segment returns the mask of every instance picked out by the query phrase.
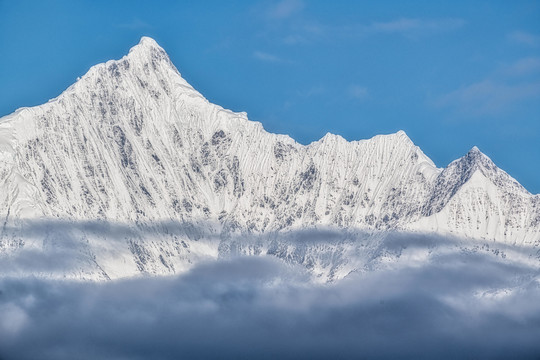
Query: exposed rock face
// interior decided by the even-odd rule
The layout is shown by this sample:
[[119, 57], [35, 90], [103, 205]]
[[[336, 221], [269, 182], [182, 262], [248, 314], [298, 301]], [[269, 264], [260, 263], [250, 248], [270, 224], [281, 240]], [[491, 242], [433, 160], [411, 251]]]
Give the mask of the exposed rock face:
[[[20, 109], [0, 120], [0, 249], [5, 258], [30, 249], [40, 252], [68, 250], [75, 263], [61, 265], [69, 276], [104, 279], [143, 273], [164, 274], [182, 271], [199, 259], [240, 253], [257, 255], [267, 253], [305, 265], [319, 275], [328, 277], [343, 276], [357, 267], [345, 265], [349, 248], [358, 254], [358, 237], [373, 239], [375, 233], [394, 231], [432, 232], [532, 247], [540, 246], [540, 196], [529, 193], [476, 148], [441, 171], [403, 132], [352, 142], [331, 134], [307, 146], [299, 144], [289, 137], [267, 133], [260, 123], [249, 121], [245, 113], [235, 113], [210, 103], [181, 77], [163, 49], [150, 38], [144, 38], [124, 58], [94, 66], [78, 81], [58, 97], [41, 106]], [[336, 228], [344, 236], [327, 244], [304, 242], [301, 249], [290, 241], [292, 232], [322, 227]], [[291, 235], [278, 238], [277, 233]]]

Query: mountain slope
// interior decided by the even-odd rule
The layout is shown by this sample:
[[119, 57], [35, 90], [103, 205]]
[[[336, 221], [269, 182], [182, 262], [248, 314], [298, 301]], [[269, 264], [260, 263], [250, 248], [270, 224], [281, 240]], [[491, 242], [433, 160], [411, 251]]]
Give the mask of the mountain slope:
[[[59, 249], [71, 242], [89, 276], [102, 278], [124, 276], [138, 272], [165, 273], [181, 271], [196, 259], [231, 254], [231, 244], [240, 238], [323, 227], [339, 228], [371, 233], [398, 230], [445, 233], [512, 244], [538, 246], [540, 241], [540, 197], [529, 193], [476, 149], [441, 171], [403, 132], [350, 142], [332, 133], [307, 146], [299, 144], [289, 137], [267, 133], [260, 123], [249, 121], [245, 113], [235, 113], [210, 103], [183, 79], [162, 48], [149, 38], [144, 38], [122, 59], [97, 65], [58, 97], [41, 106], [21, 109], [0, 120], [0, 218], [2, 225], [0, 246], [6, 254], [14, 249]], [[127, 226], [119, 239], [88, 227], [86, 222]], [[29, 227], [52, 220], [77, 225], [70, 228], [49, 226], [28, 236]], [[241, 247], [246, 252], [274, 251], [266, 245], [257, 249]], [[322, 274], [335, 264], [325, 260], [318, 270]], [[343, 252], [343, 246], [331, 246], [330, 254]]]
[[477, 148], [473, 147], [465, 156], [453, 162], [441, 172], [434, 184], [431, 197], [426, 204], [422, 212], [423, 217], [416, 223], [409, 225], [409, 229], [429, 230], [441, 233], [453, 233], [479, 239], [493, 239], [510, 244], [517, 244], [538, 245], [539, 240], [538, 231], [540, 224], [540, 197], [532, 195], [505, 172], [495, 166], [493, 162]]

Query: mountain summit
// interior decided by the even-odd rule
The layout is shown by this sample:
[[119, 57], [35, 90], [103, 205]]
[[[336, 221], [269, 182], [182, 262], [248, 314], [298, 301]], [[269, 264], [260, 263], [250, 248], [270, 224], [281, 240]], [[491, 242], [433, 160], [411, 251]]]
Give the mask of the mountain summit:
[[[540, 241], [540, 196], [532, 195], [476, 148], [444, 169], [439, 169], [403, 132], [350, 142], [337, 135], [328, 134], [320, 140], [304, 146], [287, 136], [267, 133], [260, 123], [250, 121], [245, 113], [236, 113], [210, 103], [183, 79], [163, 49], [152, 38], [144, 37], [125, 57], [94, 66], [78, 81], [58, 97], [40, 106], [21, 109], [0, 120], [0, 251], [7, 252], [31, 246], [42, 248], [70, 242], [82, 246], [79, 252], [93, 272], [105, 277], [122, 276], [133, 271], [157, 273], [177, 272], [189, 265], [195, 255], [202, 257], [231, 252], [235, 238], [288, 232], [321, 227], [375, 232], [396, 231], [433, 232], [510, 244], [538, 245]], [[93, 222], [126, 226], [119, 239], [103, 241], [108, 237], [85, 226]], [[58, 235], [58, 227], [50, 226], [32, 233], [30, 243], [26, 231], [37, 223], [44, 224], [53, 220], [65, 224], [87, 224], [81, 228]], [[144, 241], [147, 231], [164, 228], [159, 241]], [[254, 246], [245, 251], [256, 253], [270, 250], [264, 246]], [[165, 225], [181, 224], [180, 236]]]

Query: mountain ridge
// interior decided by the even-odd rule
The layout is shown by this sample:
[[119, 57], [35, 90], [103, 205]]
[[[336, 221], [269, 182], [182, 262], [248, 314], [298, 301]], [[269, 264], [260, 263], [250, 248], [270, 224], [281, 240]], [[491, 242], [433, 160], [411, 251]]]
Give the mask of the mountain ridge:
[[[532, 195], [476, 148], [443, 169], [438, 168], [403, 131], [352, 142], [331, 133], [305, 146], [286, 135], [266, 132], [261, 123], [248, 120], [246, 113], [233, 112], [211, 103], [185, 81], [162, 48], [152, 39], [144, 37], [125, 57], [94, 66], [74, 84], [57, 97], [40, 106], [19, 109], [14, 113], [0, 119], [0, 223], [4, 224], [0, 239], [0, 252], [6, 252], [23, 237], [25, 222], [40, 219], [60, 219], [76, 222], [91, 220], [134, 224], [134, 229], [169, 220], [192, 225], [194, 229], [210, 223], [208, 232], [186, 231], [182, 238], [161, 234], [170, 253], [179, 252], [189, 259], [177, 245], [183, 242], [215, 255], [230, 248], [230, 239], [244, 236], [329, 226], [343, 229], [352, 228], [370, 232], [399, 231], [431, 232], [494, 241], [499, 243], [538, 246], [540, 242], [540, 195]], [[156, 273], [170, 271], [165, 256], [144, 241], [147, 235], [138, 234], [114, 251], [137, 264], [152, 262]], [[76, 231], [75, 238], [86, 242], [84, 256], [110, 259], [110, 255], [92, 246], [103, 247], [94, 234]], [[219, 239], [218, 245], [192, 245], [209, 234]], [[42, 248], [47, 240], [38, 236], [34, 242]]]

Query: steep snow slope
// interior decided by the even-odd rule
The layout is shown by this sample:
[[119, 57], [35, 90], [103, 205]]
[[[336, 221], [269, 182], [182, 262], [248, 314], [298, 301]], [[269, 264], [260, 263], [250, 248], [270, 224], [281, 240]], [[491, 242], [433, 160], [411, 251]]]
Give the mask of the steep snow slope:
[[[529, 193], [476, 149], [441, 172], [403, 132], [352, 142], [331, 134], [305, 147], [287, 136], [267, 133], [260, 123], [249, 121], [245, 113], [235, 113], [210, 103], [182, 78], [162, 48], [146, 36], [122, 59], [97, 65], [58, 97], [41, 106], [21, 109], [0, 120], [0, 218], [3, 224], [0, 245], [6, 255], [16, 249], [76, 249], [79, 273], [72, 276], [96, 278], [127, 276], [140, 272], [165, 273], [181, 271], [198, 259], [230, 254], [232, 244], [250, 234], [263, 235], [323, 227], [354, 229], [356, 234], [394, 230], [431, 231], [507, 243], [538, 246], [540, 241], [540, 197]], [[298, 260], [324, 276], [337, 271], [331, 257], [344, 252], [342, 244], [329, 247], [326, 256], [314, 251], [312, 260], [302, 258]], [[267, 245], [239, 247], [242, 252], [266, 252], [285, 257], [291, 250], [286, 243], [287, 251], [274, 251]], [[94, 229], [95, 224], [107, 227], [121, 226], [123, 230], [113, 235]]]
[[452, 233], [480, 239], [493, 239], [510, 244], [531, 245], [538, 246], [540, 241], [539, 233], [540, 221], [540, 197], [532, 195], [505, 172], [495, 166], [493, 162], [477, 148], [473, 147], [467, 155], [451, 163], [437, 178], [433, 187], [432, 194], [422, 211], [423, 217], [418, 221], [407, 226], [408, 229], [428, 230], [440, 233]]
[[371, 227], [386, 227], [418, 211], [429, 189], [429, 184], [438, 171], [427, 157], [401, 132], [364, 141], [349, 143], [339, 136], [329, 135], [308, 146], [299, 145], [290, 138], [265, 132], [259, 123], [248, 121], [245, 114], [236, 114], [209, 103], [180, 77], [162, 49], [150, 39], [145, 38], [121, 60], [95, 66], [80, 80], [59, 97], [42, 106], [21, 110], [1, 121], [5, 145], [3, 169], [5, 186], [15, 186], [16, 190], [6, 191], [2, 209], [17, 217], [36, 216], [133, 221], [176, 219], [220, 218], [220, 222], [235, 228], [259, 231], [321, 223], [342, 226], [364, 225]]

